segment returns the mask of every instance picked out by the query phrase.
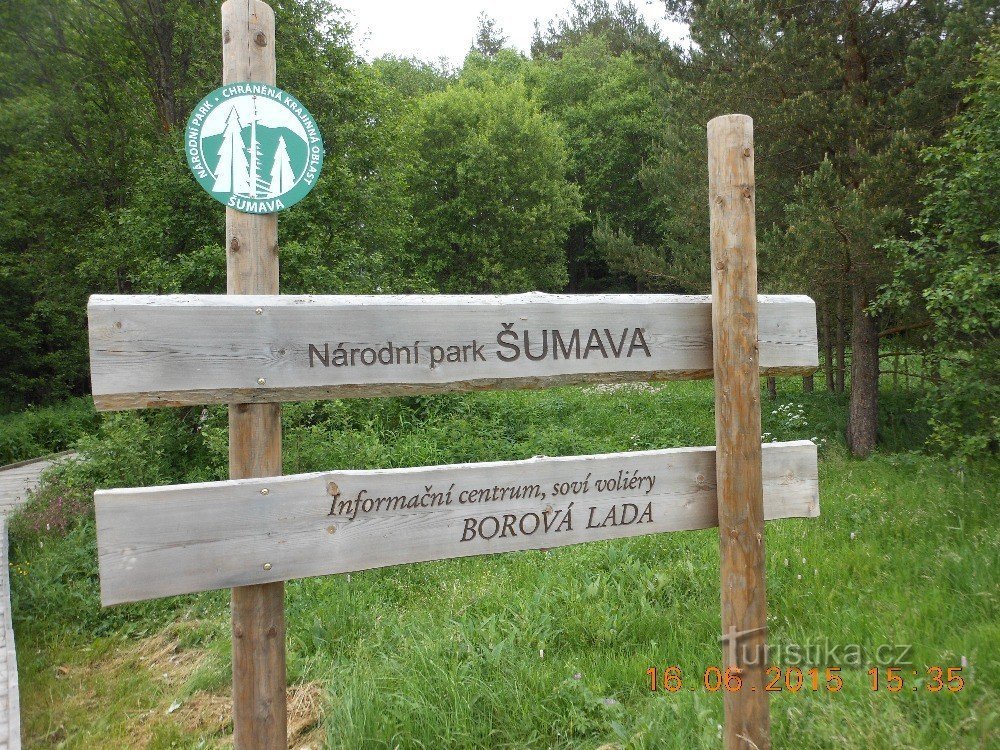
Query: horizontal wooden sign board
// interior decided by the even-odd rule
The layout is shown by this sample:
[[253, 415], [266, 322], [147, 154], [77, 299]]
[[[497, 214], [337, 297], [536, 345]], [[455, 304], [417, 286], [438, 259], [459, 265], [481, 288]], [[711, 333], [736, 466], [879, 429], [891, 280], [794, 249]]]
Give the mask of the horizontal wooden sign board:
[[[458, 557], [563, 546], [585, 542], [717, 526], [715, 448], [707, 447], [506, 462], [365, 471], [348, 471], [136, 489], [103, 490], [95, 493], [102, 601], [105, 605], [179, 594]], [[768, 519], [819, 515], [817, 453], [811, 441], [765, 444], [763, 448], [764, 518]]]
[[[92, 296], [88, 305], [92, 388], [98, 410], [220, 403], [252, 403], [326, 398], [407, 395], [453, 391], [544, 387], [557, 384], [703, 378], [712, 376], [711, 298], [707, 296], [641, 295], [551, 295], [536, 293], [506, 296], [247, 296], [184, 295], [162, 296]], [[819, 366], [815, 304], [805, 296], [760, 296], [759, 365], [763, 374], [808, 374]]]

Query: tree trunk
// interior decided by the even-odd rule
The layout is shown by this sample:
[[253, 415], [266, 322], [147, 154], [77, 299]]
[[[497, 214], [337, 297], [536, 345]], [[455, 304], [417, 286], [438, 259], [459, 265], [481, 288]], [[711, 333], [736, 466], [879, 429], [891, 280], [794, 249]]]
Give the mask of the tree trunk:
[[836, 303], [836, 315], [834, 323], [837, 365], [835, 369], [835, 391], [843, 394], [845, 387], [846, 359], [846, 352], [845, 331], [846, 323], [843, 300], [844, 293], [842, 289], [838, 291]]
[[814, 375], [806, 375], [802, 377], [803, 391], [805, 393], [814, 393]]
[[865, 312], [868, 299], [863, 286], [857, 283], [852, 290], [853, 320], [851, 335], [852, 361], [847, 444], [852, 454], [857, 457], [865, 457], [872, 453], [876, 447], [878, 420], [878, 387], [879, 371], [878, 348], [879, 341], [876, 321]]
[[827, 302], [822, 305], [822, 331], [824, 354], [825, 381], [828, 392], [835, 393], [833, 350], [833, 343], [829, 310], [829, 303]]
[[776, 399], [777, 394], [776, 391], [776, 377], [767, 377], [766, 382], [768, 396], [772, 400]]

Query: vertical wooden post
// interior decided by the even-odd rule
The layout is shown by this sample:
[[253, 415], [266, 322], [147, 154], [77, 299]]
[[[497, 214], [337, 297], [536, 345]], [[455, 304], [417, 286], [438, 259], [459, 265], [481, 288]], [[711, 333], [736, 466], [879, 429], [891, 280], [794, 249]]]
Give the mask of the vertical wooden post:
[[[232, 589], [234, 743], [236, 750], [284, 750], [287, 746], [284, 586], [281, 582]], [[223, 58], [223, 84], [248, 81], [276, 84], [276, 67], [273, 10], [260, 0], [226, 0], [222, 6]], [[247, 214], [226, 208], [227, 286], [228, 294], [278, 294], [278, 273], [277, 214], [261, 215]], [[281, 408], [279, 404], [234, 404], [229, 406], [229, 453], [230, 475], [233, 479], [276, 476], [282, 473], [281, 446]]]
[[721, 562], [721, 591], [724, 668], [735, 667], [741, 669], [742, 689], [724, 693], [724, 747], [728, 750], [770, 750], [768, 694], [764, 691], [766, 664], [766, 605], [758, 332], [757, 285], [752, 118], [734, 114], [715, 118], [708, 123], [708, 147], [712, 276], [712, 316], [714, 357], [717, 476]]

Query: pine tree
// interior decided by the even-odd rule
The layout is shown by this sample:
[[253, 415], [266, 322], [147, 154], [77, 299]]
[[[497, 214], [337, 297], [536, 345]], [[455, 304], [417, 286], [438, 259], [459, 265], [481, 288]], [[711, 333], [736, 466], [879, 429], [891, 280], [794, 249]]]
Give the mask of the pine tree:
[[493, 18], [484, 11], [478, 16], [478, 28], [476, 37], [471, 48], [488, 58], [494, 59], [508, 41], [509, 37], [504, 34], [503, 30]]
[[271, 181], [268, 190], [268, 197], [277, 197], [288, 191], [293, 185], [295, 180], [294, 175], [288, 154], [285, 139], [281, 136], [278, 143], [271, 172]]
[[256, 198], [266, 194], [268, 189], [267, 184], [260, 174], [260, 165], [262, 153], [262, 149], [257, 134], [257, 115], [255, 109], [251, 126], [250, 159], [249, 169], [250, 183], [250, 190], [249, 197]]
[[247, 161], [246, 149], [241, 132], [242, 128], [234, 105], [228, 116], [222, 142], [218, 154], [220, 158], [215, 170], [216, 180], [213, 186], [213, 192], [232, 193], [240, 195], [248, 195], [250, 187], [249, 165]]

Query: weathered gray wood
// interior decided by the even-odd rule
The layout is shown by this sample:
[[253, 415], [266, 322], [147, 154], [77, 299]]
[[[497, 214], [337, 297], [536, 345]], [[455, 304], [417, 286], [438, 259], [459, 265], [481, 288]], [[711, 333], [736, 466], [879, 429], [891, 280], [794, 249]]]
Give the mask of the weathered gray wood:
[[9, 574], [7, 516], [22, 506], [28, 499], [30, 492], [37, 488], [41, 476], [44, 471], [59, 462], [74, 459], [77, 455], [73, 450], [0, 466], [0, 750], [21, 750], [18, 670], [11, 610]]
[[[378, 396], [509, 388], [530, 388], [572, 383], [707, 378], [712, 376], [711, 304], [708, 296], [638, 295], [550, 295], [536, 293], [506, 296], [128, 296], [93, 296], [88, 306], [94, 403], [102, 410], [214, 403], [256, 403], [321, 398]], [[806, 374], [818, 368], [818, 348], [814, 302], [805, 296], [761, 296], [760, 301], [760, 364], [765, 374]], [[352, 364], [337, 367], [339, 346]], [[449, 354], [448, 348], [463, 361], [432, 362]], [[499, 341], [506, 323], [512, 329]], [[525, 330], [531, 347], [525, 349]]]
[[72, 451], [66, 451], [61, 453], [11, 464], [0, 467], [0, 514], [7, 515], [28, 501], [29, 492], [37, 488], [42, 473], [59, 461], [64, 461], [75, 457], [76, 453]]
[[[285, 750], [287, 744], [286, 668], [283, 582], [279, 581], [231, 590], [234, 750]], [[223, 84], [250, 81], [276, 84], [275, 17], [272, 8], [260, 0], [228, 0], [221, 6]], [[277, 294], [279, 290], [277, 215], [248, 214], [226, 208], [227, 291], [230, 295]], [[281, 437], [281, 408], [279, 404], [248, 404], [236, 397], [229, 401], [229, 456], [230, 476], [235, 479], [279, 475], [282, 468]]]
[[[739, 668], [744, 683], [739, 691], [723, 691], [724, 717], [723, 741], [725, 750], [771, 750], [768, 695], [766, 688], [766, 606], [764, 522], [766, 518], [766, 470], [762, 482], [761, 421], [758, 340], [758, 310], [752, 118], [735, 114], [716, 117], [707, 124], [712, 275], [718, 505], [720, 548], [723, 669]], [[775, 384], [769, 379], [768, 389], [774, 397]]]
[[18, 676], [14, 635], [12, 624], [9, 581], [8, 538], [6, 518], [0, 518], [0, 598], [0, 750], [21, 750]]
[[[559, 458], [538, 458], [524, 461], [365, 471], [339, 471], [271, 478], [95, 492], [102, 599], [104, 605], [227, 587], [488, 553], [553, 547], [623, 537], [717, 526], [714, 447]], [[808, 441], [764, 445], [765, 514], [770, 519], [819, 515], [816, 447]], [[641, 513], [649, 502], [652, 520], [587, 529], [592, 506], [596, 521], [605, 521], [611, 505], [622, 511], [629, 502]], [[597, 481], [620, 476], [653, 477], [630, 488], [604, 490]], [[553, 485], [561, 482], [586, 482], [587, 491], [565, 496], [555, 496]], [[417, 507], [365, 507], [365, 498], [405, 497], [399, 502]], [[526, 514], [550, 519], [550, 529], [527, 533], [534, 522]], [[430, 496], [451, 491], [451, 502], [426, 508]], [[470, 522], [489, 536], [496, 518], [497, 533], [487, 540], [477, 532], [469, 537]], [[556, 529], [570, 511], [571, 528]], [[503, 488], [521, 488], [518, 499]], [[468, 490], [483, 490], [466, 503]], [[502, 528], [507, 516], [514, 519], [509, 529]], [[352, 504], [361, 496], [357, 514]]]

